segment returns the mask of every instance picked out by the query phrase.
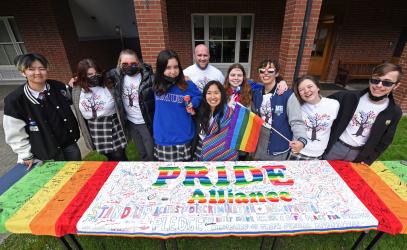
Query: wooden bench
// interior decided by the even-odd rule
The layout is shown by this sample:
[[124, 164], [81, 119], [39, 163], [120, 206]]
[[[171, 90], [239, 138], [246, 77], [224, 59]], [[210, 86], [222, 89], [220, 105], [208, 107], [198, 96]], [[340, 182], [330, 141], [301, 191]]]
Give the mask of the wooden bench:
[[359, 79], [369, 79], [371, 76], [373, 68], [378, 65], [384, 62], [380, 61], [339, 61], [337, 74], [335, 79], [335, 83], [338, 83], [344, 86], [346, 86], [350, 80]]

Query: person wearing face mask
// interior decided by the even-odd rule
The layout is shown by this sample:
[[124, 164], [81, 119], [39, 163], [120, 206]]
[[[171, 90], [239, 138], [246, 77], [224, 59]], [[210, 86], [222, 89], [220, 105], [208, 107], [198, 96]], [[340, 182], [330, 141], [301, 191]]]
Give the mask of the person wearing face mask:
[[125, 155], [125, 147], [127, 143], [123, 128], [119, 114], [112, 95], [112, 89], [107, 87], [100, 69], [92, 59], [83, 59], [78, 63], [77, 74], [73, 81], [72, 99], [76, 115], [87, 147], [100, 153], [106, 155], [109, 161], [122, 161], [127, 159]]
[[325, 159], [332, 160], [343, 160], [370, 165], [379, 157], [392, 142], [397, 126], [402, 114], [400, 107], [395, 103], [392, 92], [399, 87], [402, 74], [401, 66], [390, 63], [384, 63], [377, 66], [373, 69], [371, 78], [369, 82], [369, 87], [361, 91], [343, 91], [337, 92], [327, 98], [339, 100], [340, 106], [338, 114], [338, 119], [333, 123], [332, 130], [328, 145], [325, 152]]
[[152, 69], [150, 65], [140, 62], [136, 54], [133, 50], [127, 49], [120, 52], [118, 60], [117, 68], [111, 70], [107, 72], [107, 78], [114, 84], [114, 99], [119, 111], [121, 120], [125, 127], [127, 137], [135, 143], [138, 152], [142, 161], [153, 161], [153, 150], [154, 144], [152, 134], [153, 134], [154, 100], [154, 94], [152, 87], [154, 78]]

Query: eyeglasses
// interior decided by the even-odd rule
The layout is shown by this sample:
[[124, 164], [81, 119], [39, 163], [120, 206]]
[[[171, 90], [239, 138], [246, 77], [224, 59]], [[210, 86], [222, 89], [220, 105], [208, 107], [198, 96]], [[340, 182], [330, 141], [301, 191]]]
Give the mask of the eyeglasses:
[[138, 63], [136, 62], [132, 62], [130, 63], [122, 63], [121, 66], [123, 67], [138, 66]]
[[397, 83], [395, 82], [393, 82], [385, 80], [371, 78], [370, 81], [370, 83], [376, 85], [380, 83], [381, 82], [383, 86], [388, 87], [390, 87], [394, 85], [395, 84]]
[[275, 70], [270, 68], [267, 70], [265, 68], [261, 68], [257, 70], [259, 71], [258, 72], [261, 74], [266, 74], [264, 73], [270, 74], [274, 74], [275, 72]]

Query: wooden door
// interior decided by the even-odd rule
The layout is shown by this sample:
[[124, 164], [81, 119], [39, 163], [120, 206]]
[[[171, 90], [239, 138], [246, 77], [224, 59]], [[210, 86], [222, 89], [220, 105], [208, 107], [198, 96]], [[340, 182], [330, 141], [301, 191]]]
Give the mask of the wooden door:
[[317, 28], [317, 29], [313, 45], [313, 49], [311, 55], [310, 64], [308, 72], [309, 75], [318, 76], [323, 80], [325, 77], [326, 70], [328, 65], [328, 60], [330, 55], [333, 35], [333, 23], [320, 23]]

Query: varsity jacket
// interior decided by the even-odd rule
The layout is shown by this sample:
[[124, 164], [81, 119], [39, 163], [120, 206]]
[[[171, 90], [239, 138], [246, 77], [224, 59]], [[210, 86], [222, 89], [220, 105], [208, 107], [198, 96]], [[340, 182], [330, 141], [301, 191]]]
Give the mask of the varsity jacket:
[[[150, 65], [146, 64], [141, 64], [141, 71], [142, 79], [138, 90], [139, 102], [140, 109], [144, 120], [146, 125], [150, 131], [152, 136], [153, 126], [153, 121], [155, 105], [154, 96], [154, 92], [152, 88], [153, 83], [154, 79], [153, 71]], [[113, 81], [114, 85], [114, 90], [113, 95], [118, 112], [118, 116], [122, 125], [124, 125], [126, 120], [126, 116], [122, 98], [123, 98], [123, 91], [124, 77], [125, 75], [115, 68], [107, 72], [106, 76]], [[125, 129], [125, 127], [122, 128]]]
[[[369, 137], [365, 144], [360, 151], [354, 162], [363, 162], [369, 165], [375, 161], [385, 150], [392, 142], [397, 126], [402, 114], [400, 107], [396, 105], [392, 94], [390, 92], [388, 107], [379, 113], [371, 128]], [[343, 91], [337, 92], [327, 97], [338, 100], [340, 104], [338, 115], [332, 126], [331, 133], [328, 145], [325, 151], [325, 155], [338, 140], [341, 135], [345, 130], [352, 118], [355, 112], [361, 97], [368, 92], [368, 88], [361, 91]]]
[[[79, 86], [74, 86], [72, 89], [72, 100], [75, 113], [76, 117], [77, 117], [81, 132], [85, 142], [86, 146], [91, 150], [96, 150], [95, 146], [94, 146], [88, 127], [87, 122], [84, 118], [79, 108], [80, 96], [82, 88]], [[124, 125], [122, 122], [124, 119], [120, 117], [120, 113], [118, 107], [115, 102], [116, 113], [120, 124], [124, 131]], [[112, 95], [113, 97], [114, 93], [113, 89], [109, 89], [109, 91]]]
[[[276, 95], [276, 88], [273, 90], [275, 94], [271, 97], [272, 119], [272, 127], [274, 128], [286, 137], [291, 140], [295, 139], [301, 141], [305, 146], [307, 143], [306, 128], [302, 118], [300, 104], [290, 88], [281, 95]], [[270, 136], [268, 146], [268, 155], [277, 155], [285, 153], [290, 150], [288, 142], [282, 137], [272, 130]], [[262, 87], [253, 91], [253, 96], [252, 111], [260, 116], [260, 110], [263, 99], [263, 91], [264, 87]]]
[[[3, 125], [5, 133], [5, 142], [10, 145], [12, 149], [18, 156], [18, 162], [22, 162], [25, 159], [29, 159], [33, 157], [42, 160], [52, 160], [61, 150], [61, 146], [59, 143], [59, 138], [55, 138], [50, 125], [44, 117], [41, 105], [37, 99], [31, 93], [27, 83], [19, 87], [5, 98]], [[65, 128], [61, 128], [68, 132], [73, 143], [79, 139], [79, 130], [77, 121], [71, 109], [66, 87], [63, 83], [53, 80], [46, 80], [47, 96], [47, 100], [57, 111], [63, 121]]]

